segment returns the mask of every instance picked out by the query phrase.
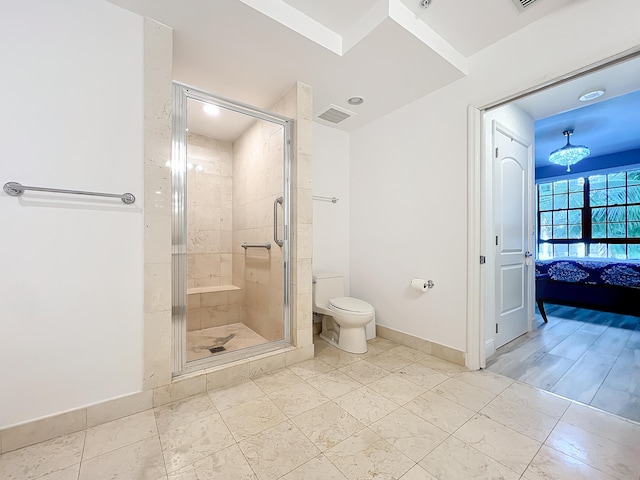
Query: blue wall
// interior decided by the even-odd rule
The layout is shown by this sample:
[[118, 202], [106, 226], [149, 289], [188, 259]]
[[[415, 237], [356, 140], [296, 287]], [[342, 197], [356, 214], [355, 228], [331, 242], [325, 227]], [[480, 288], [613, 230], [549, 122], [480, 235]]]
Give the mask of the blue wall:
[[542, 167], [535, 168], [535, 176], [536, 182], [546, 179], [555, 179], [559, 177], [568, 177], [572, 178], [584, 176], [601, 170], [612, 170], [610, 169], [625, 170], [621, 168], [630, 165], [638, 165], [640, 169], [640, 149], [633, 150], [595, 157], [588, 157], [577, 164], [571, 167], [571, 172], [567, 172], [565, 167], [552, 164]]

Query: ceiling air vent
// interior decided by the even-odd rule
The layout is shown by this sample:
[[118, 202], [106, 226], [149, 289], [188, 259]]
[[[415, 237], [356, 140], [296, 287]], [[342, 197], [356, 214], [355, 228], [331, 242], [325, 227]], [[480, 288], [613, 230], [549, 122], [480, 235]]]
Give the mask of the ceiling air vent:
[[520, 11], [524, 11], [527, 7], [529, 7], [534, 4], [537, 0], [513, 0], [513, 2]]
[[350, 117], [356, 115], [355, 113], [342, 108], [332, 104], [325, 108], [317, 117], [328, 122], [336, 124], [341, 122]]

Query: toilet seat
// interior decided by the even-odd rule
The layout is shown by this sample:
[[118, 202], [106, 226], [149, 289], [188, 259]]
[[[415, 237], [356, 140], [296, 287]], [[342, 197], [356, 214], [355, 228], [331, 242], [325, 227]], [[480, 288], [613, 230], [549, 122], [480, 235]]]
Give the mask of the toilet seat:
[[374, 307], [367, 302], [353, 297], [340, 297], [338, 298], [330, 299], [328, 303], [328, 309], [334, 311], [355, 316], [368, 316], [374, 314]]

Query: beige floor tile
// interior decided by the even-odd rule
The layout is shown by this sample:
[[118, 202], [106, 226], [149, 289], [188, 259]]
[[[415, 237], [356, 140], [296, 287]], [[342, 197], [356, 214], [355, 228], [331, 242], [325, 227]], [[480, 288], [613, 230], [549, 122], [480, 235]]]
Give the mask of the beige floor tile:
[[454, 378], [478, 387], [497, 395], [501, 393], [515, 381], [510, 378], [487, 371], [470, 371], [460, 373], [454, 376]]
[[453, 363], [439, 358], [431, 355], [426, 356], [417, 362], [425, 366], [437, 371], [452, 376], [459, 373], [469, 371], [466, 367], [459, 365]]
[[265, 393], [269, 393], [294, 385], [303, 381], [303, 379], [294, 373], [289, 368], [285, 368], [264, 374], [257, 377], [253, 378], [254, 383]]
[[390, 353], [398, 355], [412, 362], [417, 362], [427, 357], [429, 355], [426, 353], [404, 345], [401, 345], [388, 350]]
[[359, 382], [366, 385], [389, 374], [390, 372], [365, 360], [361, 360], [340, 368], [339, 371], [349, 376]]
[[562, 416], [572, 402], [568, 400], [531, 386], [519, 382], [515, 382], [502, 392], [500, 396], [558, 419]]
[[437, 479], [420, 466], [416, 465], [410, 470], [399, 479], [401, 480], [437, 480]]
[[402, 408], [371, 424], [369, 428], [395, 447], [405, 455], [415, 462], [419, 462], [429, 453], [447, 438], [449, 434], [418, 416]]
[[291, 418], [314, 408], [328, 401], [330, 399], [305, 381], [286, 388], [268, 394], [268, 397], [273, 401], [276, 406], [282, 410], [284, 414]]
[[217, 413], [212, 401], [207, 394], [204, 394], [159, 407], [154, 408], [158, 431], [161, 433], [210, 415]]
[[499, 396], [479, 412], [495, 421], [529, 437], [539, 442], [544, 442], [555, 426], [558, 420], [555, 418]]
[[373, 346], [379, 349], [386, 350], [399, 346], [399, 344], [379, 336], [367, 341], [368, 346]]
[[411, 382], [400, 374], [396, 373], [392, 373], [368, 385], [373, 390], [393, 401], [399, 405], [403, 405], [412, 400], [425, 393], [427, 389], [423, 387]]
[[239, 446], [245, 457], [260, 480], [269, 480], [276, 479], [302, 465], [320, 453], [320, 452], [306, 436], [291, 422], [287, 421], [263, 431], [240, 442]]
[[474, 448], [518, 473], [522, 474], [542, 444], [482, 415], [477, 415], [454, 433], [456, 438], [470, 445]]
[[358, 431], [365, 426], [353, 416], [337, 405], [333, 402], [328, 402], [310, 411], [304, 413], [292, 419], [293, 423], [322, 451], [328, 450]]
[[475, 412], [454, 402], [432, 392], [426, 392], [426, 393], [404, 405], [406, 409], [435, 425], [447, 432], [452, 433], [474, 416]]
[[334, 367], [321, 360], [315, 358], [290, 366], [289, 368], [291, 371], [305, 380], [327, 373], [335, 369]]
[[309, 379], [307, 382], [320, 391], [328, 397], [334, 399], [359, 388], [363, 385], [362, 384], [340, 371], [335, 370], [331, 372]]
[[235, 385], [217, 390], [210, 391], [209, 395], [213, 402], [216, 408], [220, 411], [239, 405], [247, 401], [254, 400], [265, 395], [264, 393], [252, 380]]
[[306, 463], [295, 469], [283, 477], [282, 480], [346, 480], [346, 477], [323, 455], [319, 455]]
[[579, 461], [573, 458], [544, 445], [543, 445], [525, 472], [523, 478], [527, 480], [613, 480], [614, 478]]
[[450, 437], [418, 464], [440, 480], [467, 480], [518, 480], [521, 476], [493, 459], [454, 437]]
[[160, 437], [164, 457], [167, 468], [167, 473], [173, 472], [198, 460], [234, 444], [234, 438], [218, 413], [162, 433]]
[[413, 363], [415, 363], [397, 354], [393, 353], [393, 349], [384, 352], [380, 354], [368, 358], [368, 361], [382, 368], [391, 372], [401, 369]]
[[619, 444], [598, 435], [579, 428], [565, 422], [560, 421], [545, 443], [550, 447], [574, 458], [616, 478], [637, 480], [640, 476], [640, 464], [637, 460], [638, 454], [638, 449]]
[[370, 357], [377, 355], [384, 352], [385, 351], [389, 349], [387, 348], [382, 348], [368, 342], [367, 347], [367, 352], [363, 354], [359, 354], [359, 356], [362, 360], [366, 360]]
[[376, 421], [400, 407], [395, 403], [371, 389], [365, 386], [356, 390], [334, 400], [337, 404], [364, 424], [368, 425]]
[[412, 468], [416, 464], [401, 452], [368, 428], [365, 428], [334, 447], [325, 453], [327, 457], [349, 480], [362, 479], [382, 479], [389, 480], [399, 478]]
[[562, 421], [615, 442], [632, 448], [637, 447], [639, 457], [640, 455], [640, 424], [634, 423], [622, 418], [603, 412], [597, 410], [593, 408], [577, 404], [572, 404], [568, 409], [562, 418]]
[[4, 480], [28, 480], [35, 479], [79, 463], [81, 458], [85, 437], [84, 431], [56, 438], [34, 445], [0, 455], [0, 478]]
[[430, 389], [451, 378], [448, 375], [418, 363], [414, 363], [394, 372], [409, 381], [426, 389]]
[[166, 475], [165, 467], [159, 440], [157, 436], [153, 436], [141, 441], [82, 462], [80, 472], [79, 480], [157, 480]]
[[238, 446], [235, 444], [208, 456], [176, 471], [168, 475], [168, 480], [206, 480], [210, 479], [239, 480], [256, 480], [257, 478]]
[[39, 478], [38, 480], [78, 480], [80, 468], [80, 464], [77, 464], [64, 469]]
[[331, 346], [327, 346], [319, 351], [316, 351], [315, 358], [324, 362], [335, 368], [340, 368], [354, 362], [360, 361], [362, 359], [359, 355], [346, 352]]
[[156, 423], [152, 410], [146, 411], [90, 428], [87, 432], [83, 456], [83, 461], [137, 442], [151, 436], [158, 434]]
[[473, 385], [454, 378], [450, 378], [432, 389], [433, 392], [477, 412], [489, 403], [496, 395]]
[[286, 420], [286, 415], [267, 397], [265, 396], [260, 398], [246, 402], [237, 406], [221, 411], [220, 413], [237, 442], [238, 441], [274, 426]]

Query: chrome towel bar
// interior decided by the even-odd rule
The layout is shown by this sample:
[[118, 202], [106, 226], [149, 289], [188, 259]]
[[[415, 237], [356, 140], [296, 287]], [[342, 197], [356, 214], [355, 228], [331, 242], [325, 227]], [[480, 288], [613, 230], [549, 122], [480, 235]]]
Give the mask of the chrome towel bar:
[[334, 204], [336, 204], [337, 203], [339, 199], [335, 197], [319, 196], [314, 195], [313, 197], [312, 195], [312, 199], [317, 200], [325, 201], [329, 201]]
[[126, 204], [133, 204], [135, 201], [135, 197], [132, 193], [116, 194], [83, 191], [62, 189], [58, 189], [42, 187], [25, 186], [15, 182], [9, 182], [4, 184], [3, 188], [4, 192], [11, 196], [21, 196], [26, 191], [35, 191], [56, 193], [84, 195], [106, 197], [115, 198], [119, 198]]
[[263, 244], [249, 244], [246, 242], [241, 245], [245, 250], [248, 248], [264, 248], [268, 250], [272, 249], [271, 248], [271, 243], [268, 242]]

